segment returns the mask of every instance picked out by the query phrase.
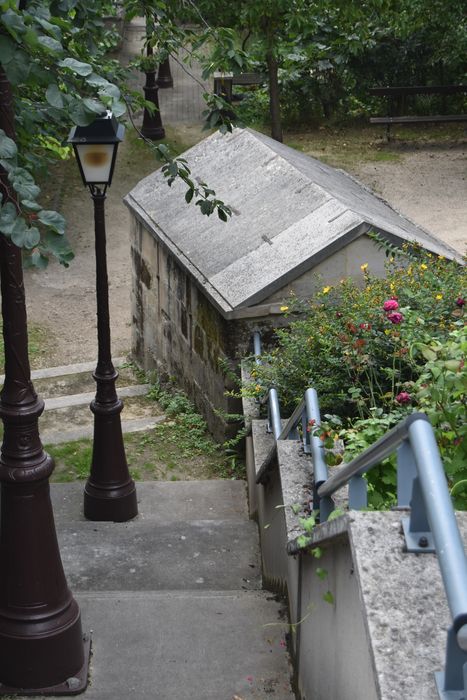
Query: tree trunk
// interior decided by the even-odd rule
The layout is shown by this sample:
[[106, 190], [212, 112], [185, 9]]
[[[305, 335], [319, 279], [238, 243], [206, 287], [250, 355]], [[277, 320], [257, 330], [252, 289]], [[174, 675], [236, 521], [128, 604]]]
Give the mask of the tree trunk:
[[271, 134], [272, 138], [280, 142], [283, 142], [283, 137], [280, 110], [280, 95], [278, 79], [278, 63], [271, 46], [268, 49], [266, 56], [269, 78], [269, 95], [270, 105], [271, 127]]

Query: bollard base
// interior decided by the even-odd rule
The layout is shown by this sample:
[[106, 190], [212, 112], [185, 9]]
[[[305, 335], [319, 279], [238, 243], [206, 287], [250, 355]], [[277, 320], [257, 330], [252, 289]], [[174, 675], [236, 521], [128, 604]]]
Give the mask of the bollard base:
[[89, 666], [91, 651], [91, 639], [90, 635], [83, 635], [84, 663], [80, 671], [71, 677], [66, 679], [61, 683], [56, 685], [43, 688], [23, 688], [13, 687], [0, 683], [0, 697], [9, 696], [64, 696], [77, 695], [84, 692], [88, 686]]
[[137, 496], [134, 482], [130, 482], [125, 488], [120, 490], [102, 489], [88, 482], [85, 487], [84, 494], [84, 515], [86, 519], [94, 521], [125, 522], [132, 519], [138, 515]]

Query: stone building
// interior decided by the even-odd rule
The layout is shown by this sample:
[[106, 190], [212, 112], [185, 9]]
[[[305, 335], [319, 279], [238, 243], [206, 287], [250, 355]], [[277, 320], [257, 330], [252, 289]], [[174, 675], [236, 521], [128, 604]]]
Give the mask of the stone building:
[[225, 434], [225, 420], [219, 413], [237, 412], [237, 401], [224, 395], [232, 385], [225, 367], [236, 367], [239, 358], [251, 353], [251, 333], [255, 328], [271, 329], [284, 321], [280, 307], [291, 291], [307, 298], [317, 286], [338, 282], [343, 276], [361, 276], [360, 265], [366, 261], [373, 273], [384, 274], [384, 254], [366, 234], [373, 229], [395, 244], [415, 240], [430, 251], [454, 258], [457, 252], [398, 213], [352, 177], [250, 129], [238, 130], [226, 136], [216, 133], [183, 154], [194, 176], [216, 190], [216, 196], [232, 207], [233, 215], [226, 224], [215, 215], [203, 216], [195, 205], [184, 203], [185, 185], [176, 180], [170, 189], [160, 170], [143, 179], [124, 199], [131, 213], [133, 338], [132, 349], [134, 358], [146, 371], [153, 368], [175, 378], [207, 418], [210, 429], [218, 438]]

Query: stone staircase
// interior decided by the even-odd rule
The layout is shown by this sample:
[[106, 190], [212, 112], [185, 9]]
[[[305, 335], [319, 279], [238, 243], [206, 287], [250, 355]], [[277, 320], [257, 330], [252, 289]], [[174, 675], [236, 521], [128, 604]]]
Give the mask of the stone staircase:
[[[82, 515], [83, 482], [50, 484], [61, 554], [67, 581], [81, 608], [83, 631], [92, 635], [90, 685], [83, 696], [87, 700], [241, 700], [293, 700], [290, 662], [285, 638], [289, 628], [286, 608], [281, 600], [263, 589], [257, 524], [249, 519], [245, 482], [226, 480], [137, 483], [139, 515], [132, 522], [120, 523], [86, 521]], [[39, 424], [44, 445], [92, 436], [92, 416], [88, 405], [94, 394], [93, 365], [84, 364], [33, 372], [35, 389], [45, 400], [46, 408]], [[124, 431], [148, 428], [164, 418], [153, 401], [144, 403], [147, 386], [139, 384], [132, 370], [122, 366], [118, 386], [119, 396], [126, 396], [122, 422]]]
[[272, 594], [262, 590], [257, 527], [247, 516], [245, 483], [237, 481], [141, 482], [137, 484], [140, 516], [128, 523], [98, 523], [85, 521], [81, 514], [82, 484], [53, 484], [52, 489], [54, 509], [63, 562], [69, 584], [81, 607], [84, 632], [92, 632], [91, 683], [84, 697], [88, 700], [126, 700], [129, 696], [139, 700], [265, 700], [292, 700], [288, 654], [284, 640], [288, 628], [284, 606]]
[[[95, 362], [90, 362], [38, 370], [31, 373], [35, 389], [45, 401], [45, 410], [40, 419], [40, 431], [43, 444], [56, 444], [93, 437], [93, 415], [88, 408], [95, 395], [96, 387], [92, 374], [95, 368]], [[142, 384], [134, 370], [123, 358], [116, 358], [114, 364], [119, 373], [117, 391], [120, 398], [124, 399], [124, 408], [121, 416], [123, 433], [150, 429], [164, 418], [155, 402], [145, 398], [149, 388], [149, 384]], [[0, 377], [1, 385], [4, 377]]]

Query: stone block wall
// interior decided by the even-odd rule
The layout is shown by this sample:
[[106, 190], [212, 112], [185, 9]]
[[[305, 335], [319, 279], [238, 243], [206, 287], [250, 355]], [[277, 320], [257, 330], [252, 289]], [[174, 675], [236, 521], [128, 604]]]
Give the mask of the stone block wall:
[[226, 420], [223, 414], [240, 414], [241, 404], [236, 398], [225, 396], [225, 392], [236, 387], [230, 373], [239, 374], [239, 360], [252, 352], [251, 337], [253, 330], [259, 326], [264, 331], [271, 330], [271, 323], [254, 319], [226, 320], [211, 303], [203, 292], [169, 252], [135, 217], [131, 218], [132, 294], [132, 354], [136, 362], [146, 371], [156, 370], [163, 379], [172, 378], [187, 394], [206, 418], [210, 430], [217, 439], [222, 440], [234, 433], [238, 426]]

